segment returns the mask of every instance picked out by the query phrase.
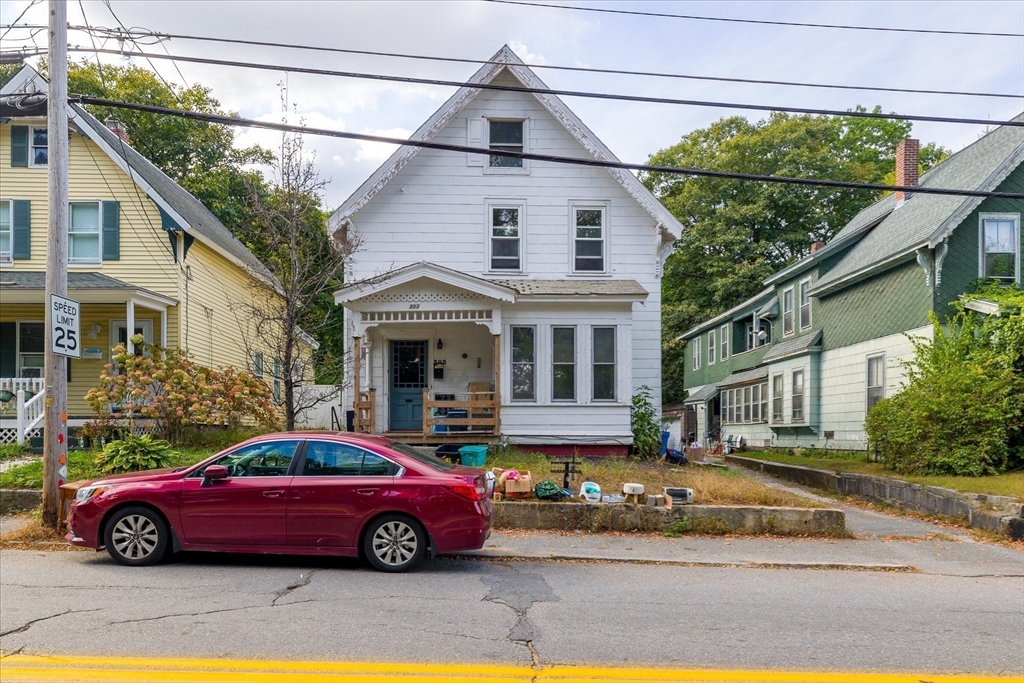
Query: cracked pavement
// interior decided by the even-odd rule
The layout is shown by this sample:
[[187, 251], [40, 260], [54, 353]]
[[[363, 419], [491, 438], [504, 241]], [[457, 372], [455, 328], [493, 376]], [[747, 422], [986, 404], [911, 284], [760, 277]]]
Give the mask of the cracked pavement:
[[[1024, 578], [947, 576], [921, 573], [857, 572], [554, 562], [438, 559], [409, 574], [391, 575], [372, 572], [354, 561], [325, 558], [189, 554], [153, 568], [122, 568], [102, 553], [2, 551], [0, 561], [0, 653], [124, 656], [216, 657], [362, 661], [507, 662], [536, 667], [560, 663], [656, 664], [697, 667], [936, 671], [1024, 673], [1020, 636], [1024, 629]], [[679, 539], [688, 548], [694, 539]]]

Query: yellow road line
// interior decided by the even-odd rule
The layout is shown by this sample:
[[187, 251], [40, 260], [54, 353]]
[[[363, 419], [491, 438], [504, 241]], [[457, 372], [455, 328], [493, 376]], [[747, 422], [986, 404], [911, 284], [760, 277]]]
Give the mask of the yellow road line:
[[527, 665], [493, 664], [438, 664], [416, 663], [275, 661], [211, 659], [142, 658], [13, 655], [0, 660], [0, 678], [5, 683], [61, 681], [127, 683], [277, 683], [381, 683], [385, 681], [400, 683], [516, 683], [528, 681], [543, 683], [646, 683], [658, 681], [689, 683], [920, 683], [1024, 683], [1024, 676], [982, 676], [909, 673], [782, 671], [758, 671], [555, 665], [535, 669]]

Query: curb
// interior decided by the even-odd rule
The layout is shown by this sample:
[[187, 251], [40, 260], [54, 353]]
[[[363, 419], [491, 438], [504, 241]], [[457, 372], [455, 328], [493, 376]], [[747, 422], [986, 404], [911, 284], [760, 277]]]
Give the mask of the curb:
[[674, 566], [689, 567], [814, 570], [891, 572], [900, 573], [918, 573], [918, 569], [910, 565], [891, 563], [800, 562], [744, 560], [740, 561], [690, 560], [642, 558], [609, 557], [583, 554], [577, 555], [559, 554], [555, 553], [535, 554], [482, 550], [439, 556], [448, 559], [487, 561], [529, 561], [572, 562]]

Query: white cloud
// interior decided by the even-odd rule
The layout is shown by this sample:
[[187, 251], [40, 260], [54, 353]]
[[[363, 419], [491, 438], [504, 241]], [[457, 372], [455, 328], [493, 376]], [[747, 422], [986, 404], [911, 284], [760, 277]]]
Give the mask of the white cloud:
[[508, 44], [511, 49], [527, 64], [543, 64], [545, 65], [551, 63], [543, 54], [530, 52], [526, 44], [518, 40], [511, 40]]
[[[399, 146], [382, 143], [360, 141], [358, 150], [355, 157], [355, 162], [369, 162], [379, 164], [386, 160]], [[413, 131], [400, 127], [383, 130], [363, 130], [363, 134], [385, 137], [404, 139], [408, 139]]]

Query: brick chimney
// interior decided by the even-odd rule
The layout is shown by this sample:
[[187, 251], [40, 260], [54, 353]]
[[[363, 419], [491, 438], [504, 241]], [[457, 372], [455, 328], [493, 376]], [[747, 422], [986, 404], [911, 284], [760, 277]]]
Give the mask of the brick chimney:
[[817, 241], [811, 244], [810, 253], [813, 254], [826, 246], [825, 242]]
[[110, 118], [104, 121], [104, 123], [109, 130], [120, 138], [126, 143], [130, 143], [130, 139], [123, 123], [116, 119]]
[[[904, 138], [898, 144], [896, 150], [896, 160], [895, 164], [896, 186], [918, 186], [919, 148], [919, 139]], [[896, 191], [895, 196], [897, 207], [912, 196], [912, 193], [907, 193], [900, 191]]]

